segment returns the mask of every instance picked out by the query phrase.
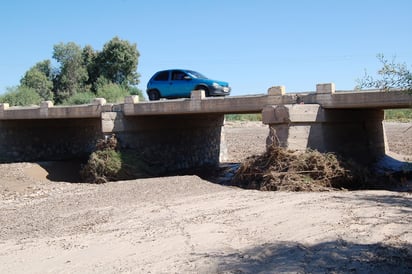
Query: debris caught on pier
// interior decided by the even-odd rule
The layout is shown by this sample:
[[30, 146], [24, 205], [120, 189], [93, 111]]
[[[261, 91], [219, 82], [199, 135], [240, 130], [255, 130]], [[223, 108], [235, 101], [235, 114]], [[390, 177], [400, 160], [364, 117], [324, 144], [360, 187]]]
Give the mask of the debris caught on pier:
[[271, 191], [281, 190], [286, 191], [326, 191], [334, 189], [351, 189], [361, 187], [373, 177], [371, 172], [367, 168], [363, 168], [349, 161], [344, 162], [332, 153], [321, 153], [315, 150], [297, 151], [289, 150], [285, 148], [276, 146], [271, 146], [261, 155], [256, 155], [247, 158], [240, 166], [232, 180], [232, 184], [244, 188]]

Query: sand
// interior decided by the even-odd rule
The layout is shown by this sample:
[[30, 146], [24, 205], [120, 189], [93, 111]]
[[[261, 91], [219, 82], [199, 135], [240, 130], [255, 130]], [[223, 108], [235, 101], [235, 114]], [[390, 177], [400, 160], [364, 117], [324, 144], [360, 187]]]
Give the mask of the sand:
[[[47, 163], [0, 164], [0, 273], [412, 273], [412, 192], [374, 190], [297, 193], [285, 192], [262, 192], [219, 185], [204, 180], [196, 176], [180, 176], [113, 182], [101, 185], [72, 183], [76, 180], [72, 168]], [[235, 160], [265, 148], [260, 142], [268, 130], [258, 124], [232, 124], [227, 126], [228, 152], [235, 150], [231, 160]], [[408, 124], [391, 125], [393, 133], [389, 143], [398, 144], [398, 153], [408, 151], [412, 145]], [[398, 139], [403, 140], [403, 145], [398, 143]]]

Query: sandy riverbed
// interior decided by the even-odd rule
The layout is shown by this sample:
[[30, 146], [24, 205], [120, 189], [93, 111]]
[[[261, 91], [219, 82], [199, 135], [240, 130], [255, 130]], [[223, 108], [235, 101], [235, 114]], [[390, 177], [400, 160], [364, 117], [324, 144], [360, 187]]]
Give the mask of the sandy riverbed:
[[[116, 182], [99, 185], [69, 183], [75, 179], [72, 167], [30, 163], [0, 164], [0, 273], [349, 273], [412, 273], [412, 196], [410, 192], [381, 191], [338, 191], [309, 193], [261, 192], [217, 185], [194, 176], [180, 176]], [[229, 161], [239, 161], [247, 156], [264, 150], [267, 128], [255, 123], [229, 123], [226, 127], [226, 136], [228, 143]], [[410, 160], [412, 153], [412, 124], [386, 123], [390, 149]]]

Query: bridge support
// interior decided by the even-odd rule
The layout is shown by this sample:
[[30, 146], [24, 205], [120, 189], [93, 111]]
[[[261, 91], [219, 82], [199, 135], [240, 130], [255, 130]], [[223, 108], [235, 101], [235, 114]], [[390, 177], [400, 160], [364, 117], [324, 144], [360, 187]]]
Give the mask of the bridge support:
[[208, 167], [214, 167], [219, 165], [220, 156], [224, 154], [220, 152], [220, 144], [222, 140], [222, 133], [221, 129], [224, 122], [224, 114], [163, 115], [151, 116], [127, 116], [120, 112], [106, 112], [102, 114], [102, 127], [105, 134], [115, 134], [122, 149], [131, 151], [147, 163], [153, 167], [155, 173], [165, 174]]
[[20, 162], [27, 161], [31, 162], [38, 161], [69, 160], [74, 159], [87, 158], [93, 150], [98, 139], [102, 137], [101, 130], [101, 118], [84, 118], [82, 119], [36, 119], [0, 120], [0, 162]]
[[325, 109], [317, 105], [294, 104], [296, 105], [271, 106], [265, 107], [262, 112], [263, 123], [269, 125], [270, 129], [267, 145], [277, 145], [295, 150], [304, 150], [308, 148], [315, 149], [321, 152], [333, 152], [342, 156], [364, 163], [369, 163], [385, 155], [385, 137], [383, 125], [384, 114], [383, 110], [369, 109], [352, 109], [354, 110]]

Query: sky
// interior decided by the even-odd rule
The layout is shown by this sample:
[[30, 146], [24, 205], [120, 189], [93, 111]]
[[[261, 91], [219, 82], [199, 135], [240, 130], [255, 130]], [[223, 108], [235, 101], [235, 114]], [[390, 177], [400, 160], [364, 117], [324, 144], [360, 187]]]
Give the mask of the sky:
[[352, 90], [365, 73], [375, 76], [381, 66], [376, 54], [382, 54], [390, 60], [394, 58], [397, 63], [406, 63], [411, 69], [412, 61], [412, 1], [408, 0], [310, 0], [172, 0], [66, 0], [5, 0], [0, 2], [0, 94], [6, 92], [7, 88], [17, 86], [25, 72], [38, 62], [48, 59], [53, 61], [53, 46], [60, 43], [74, 42], [82, 47], [89, 45], [100, 52], [104, 45], [116, 36], [136, 45], [140, 54], [137, 72], [141, 75], [138, 87], [145, 92], [147, 82], [156, 71], [172, 68], [184, 68], [198, 71], [212, 79], [227, 81], [232, 88], [232, 95], [266, 94], [268, 87], [284, 85], [287, 92], [315, 91], [317, 83], [335, 83], [337, 90]]

